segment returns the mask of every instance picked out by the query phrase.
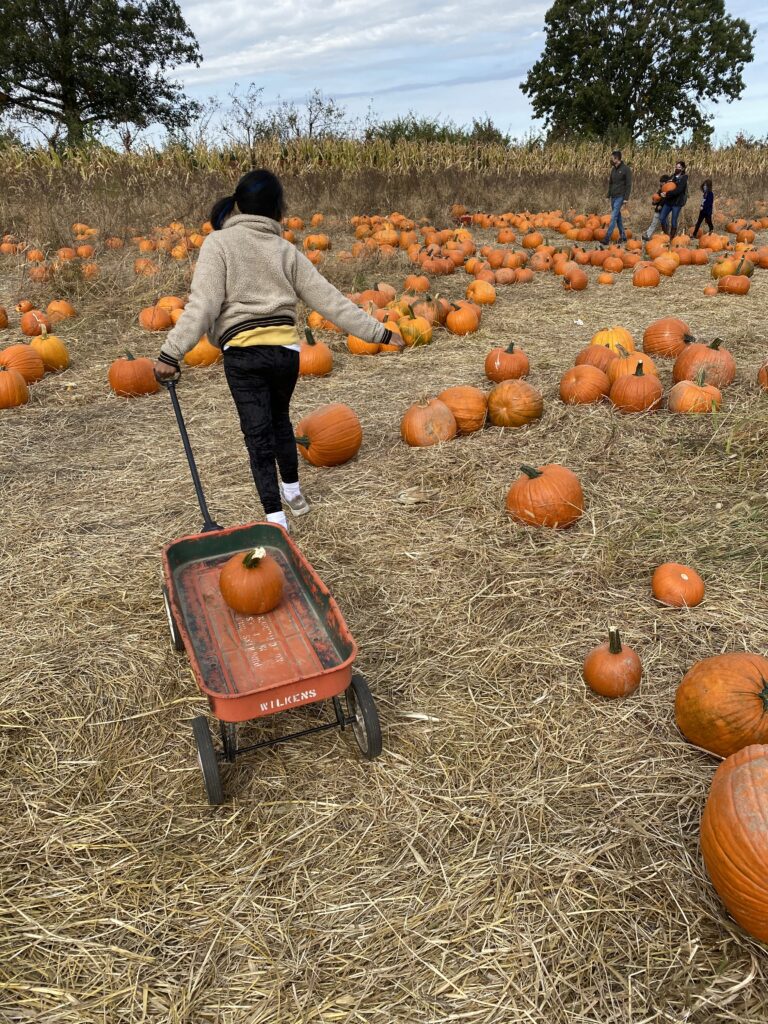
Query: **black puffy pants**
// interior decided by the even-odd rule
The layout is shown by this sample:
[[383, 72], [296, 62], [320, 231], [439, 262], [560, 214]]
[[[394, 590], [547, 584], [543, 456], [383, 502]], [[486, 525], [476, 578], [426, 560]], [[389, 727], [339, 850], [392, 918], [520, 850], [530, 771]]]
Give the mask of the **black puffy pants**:
[[277, 476], [276, 462], [284, 484], [298, 481], [298, 459], [294, 433], [289, 414], [290, 400], [297, 381], [299, 369], [299, 353], [280, 346], [229, 347], [224, 353], [224, 371], [237, 409], [255, 484], [266, 514], [282, 511], [282, 505]]

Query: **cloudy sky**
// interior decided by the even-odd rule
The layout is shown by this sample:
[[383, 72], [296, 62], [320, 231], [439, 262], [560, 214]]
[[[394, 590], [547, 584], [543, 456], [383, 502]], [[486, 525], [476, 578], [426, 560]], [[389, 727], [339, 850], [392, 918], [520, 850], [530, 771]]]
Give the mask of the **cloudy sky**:
[[[489, 114], [499, 127], [518, 137], [537, 127], [518, 85], [542, 49], [544, 17], [549, 4], [515, 0], [502, 5], [468, 0], [464, 3], [394, 0], [379, 6], [364, 0], [326, 0], [310, 2], [279, 0], [264, 3], [242, 0], [180, 0], [184, 15], [198, 39], [205, 59], [202, 67], [182, 76], [189, 94], [202, 100], [214, 94], [224, 99], [236, 82], [243, 88], [251, 81], [264, 88], [264, 98], [300, 99], [315, 87], [342, 101], [352, 115], [363, 116], [370, 105], [381, 118], [413, 110], [421, 114], [447, 116], [459, 123], [470, 123], [473, 116]], [[740, 101], [715, 107], [716, 138], [724, 141], [741, 130], [753, 135], [768, 136], [768, 5], [760, 0], [745, 0], [737, 7], [729, 0], [729, 12], [747, 19], [756, 30], [755, 59], [745, 72], [746, 89]]]

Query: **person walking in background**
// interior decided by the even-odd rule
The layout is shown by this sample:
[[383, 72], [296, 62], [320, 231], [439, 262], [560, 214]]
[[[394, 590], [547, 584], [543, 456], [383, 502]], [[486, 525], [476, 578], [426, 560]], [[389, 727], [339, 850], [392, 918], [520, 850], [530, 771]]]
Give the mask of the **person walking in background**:
[[682, 208], [686, 204], [688, 195], [688, 176], [686, 172], [686, 163], [680, 159], [676, 164], [674, 174], [671, 179], [675, 187], [664, 195], [664, 203], [660, 212], [660, 221], [663, 232], [667, 233], [667, 224], [671, 217], [671, 224], [669, 230], [670, 241], [674, 238], [677, 232], [678, 221]]
[[659, 181], [659, 191], [653, 195], [652, 200], [654, 214], [651, 223], [642, 236], [643, 241], [647, 241], [659, 230], [660, 224], [660, 214], [664, 201], [664, 196], [661, 188], [672, 179], [670, 175], [661, 175]]
[[611, 155], [611, 169], [609, 179], [608, 194], [611, 204], [611, 218], [602, 245], [609, 245], [614, 229], [618, 227], [619, 235], [619, 240], [622, 244], [627, 241], [622, 216], [622, 208], [629, 201], [632, 183], [632, 173], [630, 167], [623, 162], [621, 150], [614, 150]]
[[693, 239], [697, 237], [702, 222], [706, 222], [710, 233], [714, 231], [712, 218], [714, 198], [711, 179], [707, 179], [702, 182], [701, 189], [703, 195], [699, 215], [692, 235]]

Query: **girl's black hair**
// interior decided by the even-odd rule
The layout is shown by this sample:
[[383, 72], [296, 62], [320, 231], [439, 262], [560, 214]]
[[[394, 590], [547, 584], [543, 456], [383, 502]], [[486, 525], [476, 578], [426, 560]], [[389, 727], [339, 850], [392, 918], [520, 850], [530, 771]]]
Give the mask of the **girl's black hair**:
[[702, 190], [712, 190], [712, 179], [707, 178], [703, 181], [701, 186]]
[[219, 230], [223, 225], [225, 218], [237, 207], [240, 213], [267, 217], [280, 222], [284, 213], [284, 197], [282, 184], [275, 174], [265, 169], [258, 169], [249, 172], [240, 179], [233, 194], [218, 200], [213, 206], [209, 218], [214, 230]]

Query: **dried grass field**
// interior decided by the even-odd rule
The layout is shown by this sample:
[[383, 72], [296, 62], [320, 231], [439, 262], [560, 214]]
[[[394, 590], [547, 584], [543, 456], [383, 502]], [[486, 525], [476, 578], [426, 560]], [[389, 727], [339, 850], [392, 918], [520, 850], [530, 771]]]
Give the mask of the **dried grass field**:
[[[532, 284], [502, 288], [476, 334], [461, 339], [439, 330], [432, 345], [392, 357], [352, 357], [336, 335], [333, 375], [298, 382], [294, 418], [332, 400], [351, 404], [363, 421], [364, 443], [357, 459], [332, 471], [301, 467], [313, 514], [292, 523], [295, 539], [329, 587], [349, 624], [383, 721], [384, 754], [368, 764], [345, 733], [327, 733], [245, 758], [224, 775], [228, 802], [213, 809], [206, 802], [188, 723], [205, 709], [185, 657], [171, 651], [160, 595], [160, 548], [167, 540], [198, 530], [200, 517], [167, 394], [127, 401], [108, 391], [106, 367], [126, 349], [153, 356], [160, 343], [137, 326], [138, 308], [185, 287], [183, 266], [169, 260], [160, 282], [134, 277], [129, 249], [100, 256], [101, 278], [70, 285], [79, 316], [60, 325], [73, 366], [34, 385], [29, 406], [0, 414], [1, 493], [0, 744], [4, 819], [0, 842], [0, 1020], [13, 1024], [569, 1024], [764, 1024], [768, 1017], [767, 951], [731, 922], [705, 874], [698, 847], [699, 820], [716, 760], [685, 743], [673, 723], [674, 689], [694, 661], [726, 650], [768, 650], [768, 397], [754, 381], [768, 350], [768, 273], [757, 270], [748, 296], [702, 297], [709, 268], [683, 267], [657, 289], [634, 289], [627, 271], [610, 287], [567, 294], [557, 276], [537, 273]], [[702, 338], [723, 337], [739, 369], [717, 416], [619, 415], [609, 405], [566, 407], [558, 399], [558, 379], [599, 327], [622, 323], [638, 341], [653, 318], [682, 315]], [[410, 449], [400, 441], [399, 418], [410, 402], [459, 382], [484, 386], [483, 359], [494, 342], [520, 342], [545, 401], [543, 418], [520, 431], [491, 428], [434, 448]], [[261, 518], [234, 410], [220, 366], [184, 373], [178, 390], [213, 515], [228, 526]], [[569, 531], [533, 530], [512, 523], [503, 498], [521, 463], [561, 462], [580, 475], [587, 514]], [[642, 688], [626, 701], [606, 701], [587, 692], [580, 674], [583, 657], [611, 623], [645, 663]], [[692, 564], [708, 583], [704, 604], [692, 610], [663, 609], [650, 598], [650, 572], [667, 559]], [[343, 288], [383, 279], [400, 288], [410, 268], [404, 255], [360, 269], [331, 253], [322, 270]], [[54, 285], [29, 285], [22, 258], [0, 261], [0, 305], [57, 297]], [[246, 728], [245, 738], [315, 722], [319, 710], [314, 705]], [[462, 271], [439, 282], [449, 297], [463, 296], [468, 278]], [[349, 225], [342, 219], [330, 226], [335, 250], [349, 245]], [[666, 391], [672, 364], [661, 362]], [[19, 339], [12, 325], [0, 343]]]

